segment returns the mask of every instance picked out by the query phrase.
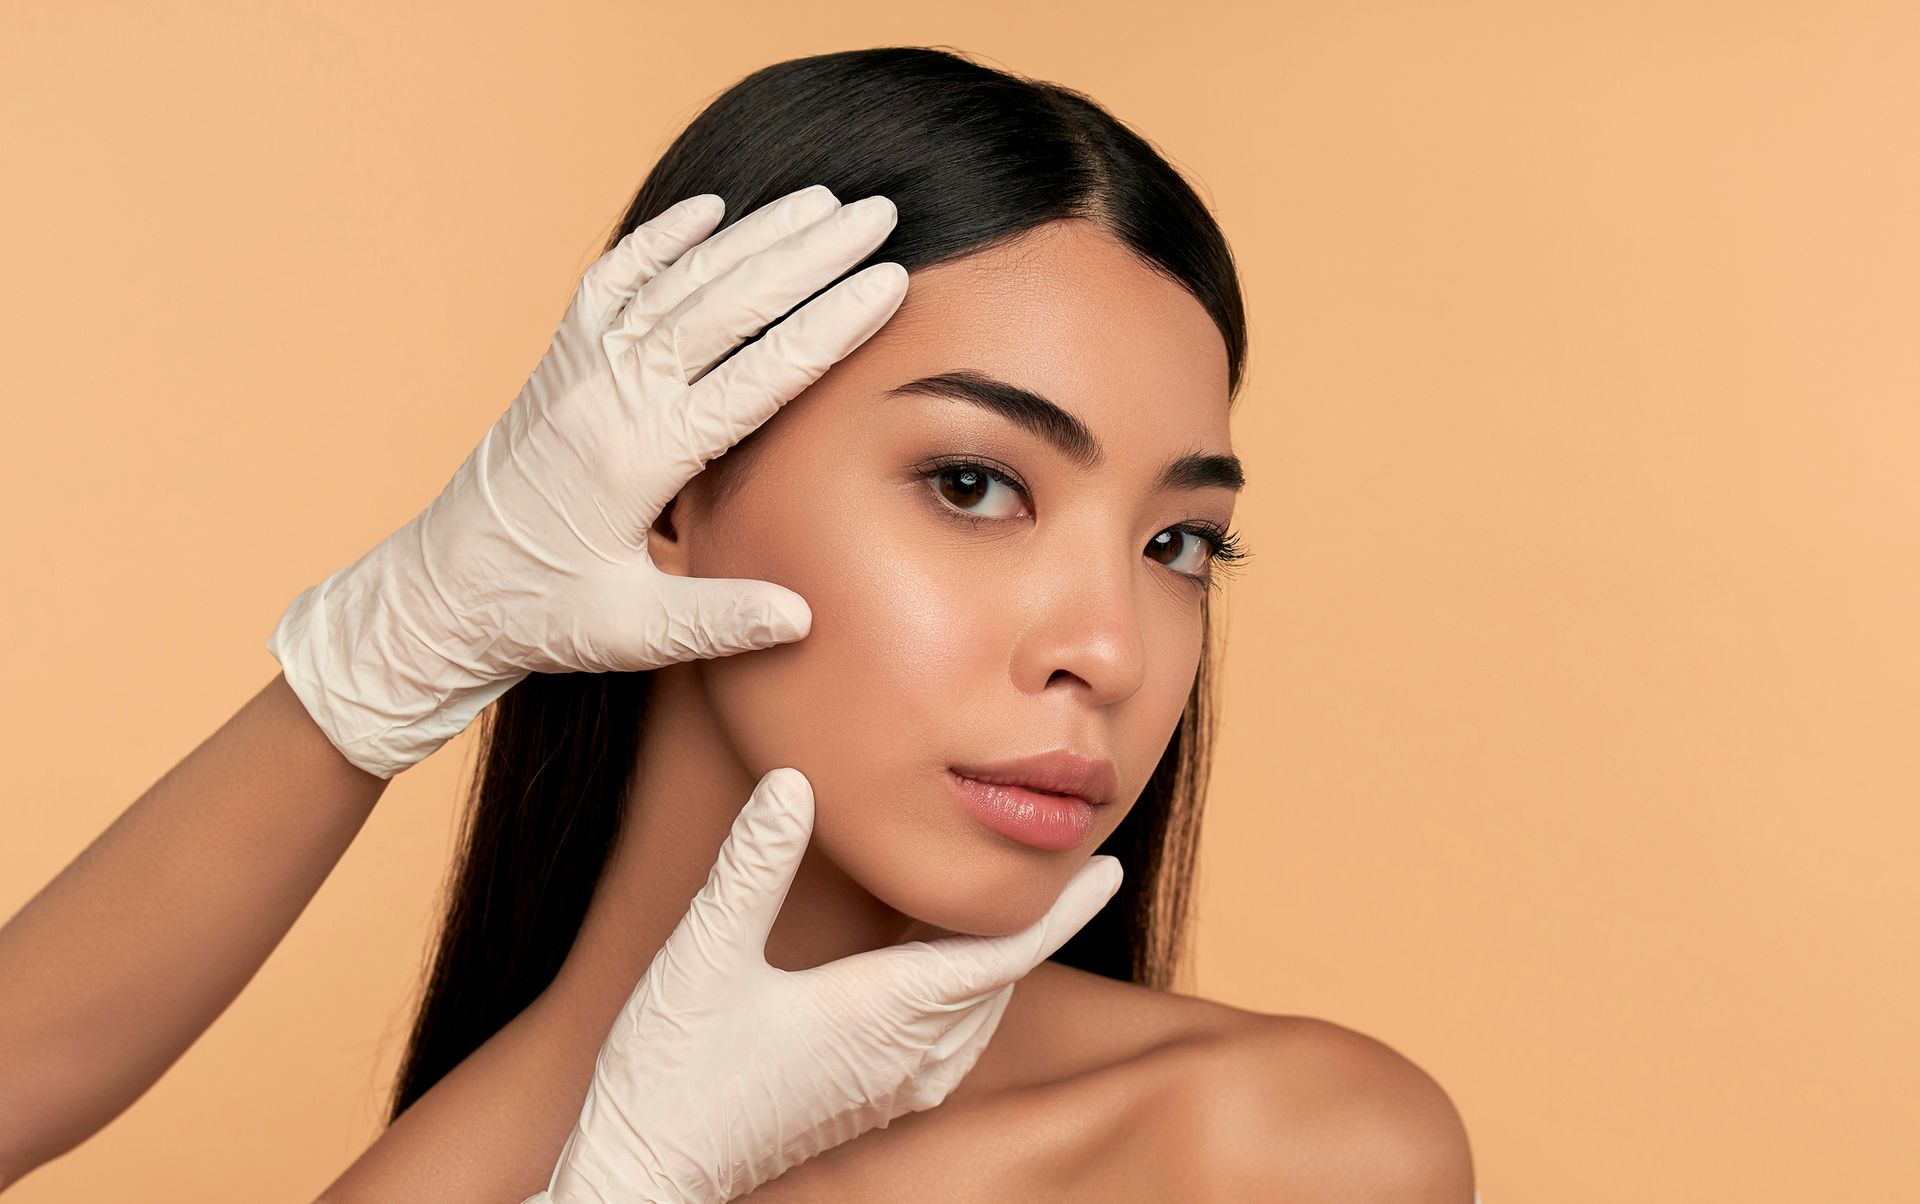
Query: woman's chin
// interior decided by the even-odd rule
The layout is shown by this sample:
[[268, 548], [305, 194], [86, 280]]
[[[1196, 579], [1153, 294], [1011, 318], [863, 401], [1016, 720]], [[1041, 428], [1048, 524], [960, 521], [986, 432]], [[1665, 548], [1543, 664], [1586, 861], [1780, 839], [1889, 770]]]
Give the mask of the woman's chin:
[[1067, 882], [1057, 867], [1048, 875], [1029, 867], [1010, 873], [1006, 864], [969, 863], [957, 857], [936, 880], [918, 876], [897, 886], [869, 883], [867, 889], [893, 909], [918, 921], [923, 928], [935, 930], [935, 935], [956, 934], [1000, 936], [1022, 931], [1045, 916]]
[[[1099, 841], [1089, 838], [1084, 850], [1058, 851], [1021, 843], [990, 829], [955, 800], [943, 779], [930, 784], [916, 780], [904, 787], [872, 785], [821, 789], [813, 842], [849, 879], [892, 910], [945, 933], [996, 936], [1019, 932], [1043, 918]], [[877, 812], [833, 806], [836, 798], [889, 797], [910, 800], [906, 806]]]

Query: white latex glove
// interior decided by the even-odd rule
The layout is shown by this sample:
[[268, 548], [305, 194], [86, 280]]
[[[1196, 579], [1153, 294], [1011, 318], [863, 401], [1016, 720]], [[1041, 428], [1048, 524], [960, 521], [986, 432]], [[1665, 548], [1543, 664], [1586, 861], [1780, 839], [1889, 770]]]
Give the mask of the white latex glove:
[[1044, 917], [1023, 931], [1000, 937], [960, 935], [883, 947], [803, 971], [784, 971], [766, 964], [763, 948], [813, 832], [814, 800], [809, 781], [797, 769], [779, 768], [764, 775], [734, 823], [707, 882], [633, 991], [601, 1049], [584, 1106], [545, 1190], [523, 1204], [711, 1204], [736, 1198], [818, 1153], [902, 1115], [939, 1105], [972, 1068], [996, 1029], [1017, 981], [1052, 954], [1108, 902], [1123, 878], [1119, 859], [1100, 854], [1081, 867]]
[[894, 228], [897, 210], [881, 195], [844, 206], [822, 185], [787, 194], [710, 238], [725, 210], [712, 193], [684, 199], [634, 230], [588, 268], [543, 358], [514, 400], [426, 509], [358, 560], [295, 597], [266, 644], [310, 714], [350, 762], [387, 779], [432, 753], [528, 672], [636, 671], [690, 659], [727, 655], [802, 638], [812, 618], [801, 596], [767, 581], [687, 578], [660, 572], [647, 555], [647, 531], [684, 483], [862, 343], [890, 318], [906, 295], [907, 273], [898, 263], [877, 263], [835, 285], [712, 372], [713, 365], [752, 334], [870, 254]]

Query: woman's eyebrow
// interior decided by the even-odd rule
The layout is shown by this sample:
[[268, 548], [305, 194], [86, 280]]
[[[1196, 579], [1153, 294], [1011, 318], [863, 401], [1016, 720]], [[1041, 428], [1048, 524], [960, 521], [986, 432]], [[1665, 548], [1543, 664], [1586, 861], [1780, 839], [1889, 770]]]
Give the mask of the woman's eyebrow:
[[[1075, 465], [1084, 470], [1099, 466], [1105, 451], [1088, 427], [1077, 417], [1043, 395], [970, 368], [925, 376], [887, 390], [884, 397], [918, 394], [940, 397], [979, 406], [1045, 439]], [[1241, 491], [1245, 480], [1241, 462], [1231, 454], [1193, 453], [1170, 458], [1155, 481], [1158, 489], [1197, 489], [1215, 487]]]

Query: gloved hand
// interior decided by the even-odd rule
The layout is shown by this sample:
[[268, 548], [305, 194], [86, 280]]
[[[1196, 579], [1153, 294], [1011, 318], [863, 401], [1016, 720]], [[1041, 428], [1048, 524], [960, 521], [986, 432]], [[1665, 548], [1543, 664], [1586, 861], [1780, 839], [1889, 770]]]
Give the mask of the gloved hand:
[[797, 769], [779, 768], [764, 775], [734, 823], [708, 880], [633, 991], [601, 1049], [584, 1106], [545, 1190], [523, 1204], [707, 1204], [734, 1199], [820, 1152], [903, 1115], [939, 1105], [972, 1068], [996, 1029], [1018, 980], [1053, 953], [1107, 903], [1123, 879], [1118, 858], [1096, 855], [1069, 882], [1046, 916], [1023, 931], [1000, 937], [961, 935], [889, 946], [797, 972], [768, 966], [763, 948], [813, 832], [814, 800], [809, 781]]
[[898, 215], [891, 201], [876, 195], [843, 207], [824, 185], [787, 194], [708, 239], [724, 214], [724, 201], [711, 193], [684, 199], [634, 230], [588, 268], [543, 358], [514, 400], [426, 509], [355, 562], [303, 592], [287, 608], [266, 645], [311, 716], [350, 762], [387, 779], [436, 750], [527, 672], [637, 671], [687, 659], [723, 656], [801, 638], [810, 627], [810, 612], [800, 596], [771, 582], [683, 577], [659, 572], [647, 554], [647, 530], [688, 480], [857, 347], [890, 318], [906, 295], [907, 272], [895, 262], [871, 265], [808, 303], [716, 370], [713, 365], [767, 323], [866, 257], [888, 236]]

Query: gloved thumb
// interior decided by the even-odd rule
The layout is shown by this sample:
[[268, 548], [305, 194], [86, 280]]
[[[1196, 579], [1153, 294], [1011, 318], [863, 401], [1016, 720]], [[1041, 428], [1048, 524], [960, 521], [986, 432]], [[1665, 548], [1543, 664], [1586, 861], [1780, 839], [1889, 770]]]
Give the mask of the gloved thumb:
[[811, 628], [811, 609], [799, 593], [765, 580], [685, 577], [654, 571], [653, 581], [657, 599], [640, 620], [646, 625], [632, 653], [634, 670], [692, 659], [710, 659], [760, 649], [803, 638]]
[[798, 769], [783, 767], [765, 773], [737, 816], [705, 885], [691, 904], [672, 940], [692, 940], [701, 957], [718, 968], [729, 971], [763, 960], [768, 934], [789, 892], [813, 831], [814, 798], [810, 783]]
[[1021, 978], [1058, 949], [1104, 907], [1120, 887], [1125, 872], [1118, 858], [1104, 854], [1091, 857], [1068, 883], [1047, 913], [1026, 929], [1002, 936], [955, 935], [927, 942], [943, 955], [930, 975], [934, 997], [958, 1006], [975, 1001]]

